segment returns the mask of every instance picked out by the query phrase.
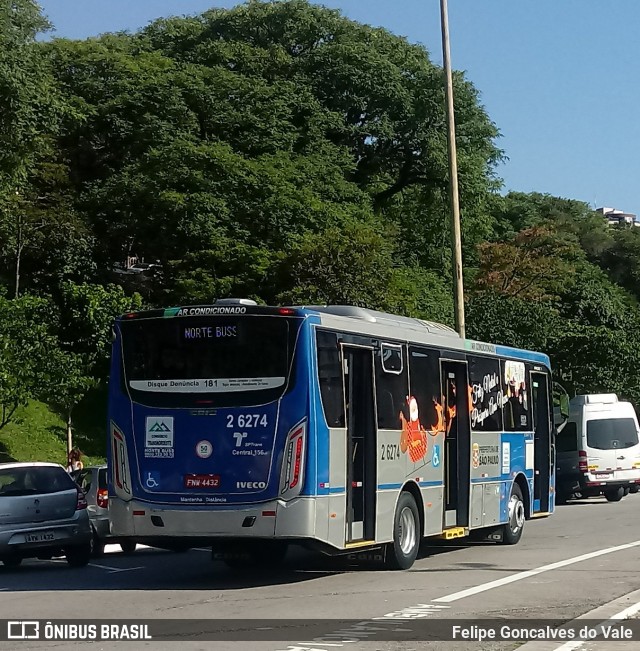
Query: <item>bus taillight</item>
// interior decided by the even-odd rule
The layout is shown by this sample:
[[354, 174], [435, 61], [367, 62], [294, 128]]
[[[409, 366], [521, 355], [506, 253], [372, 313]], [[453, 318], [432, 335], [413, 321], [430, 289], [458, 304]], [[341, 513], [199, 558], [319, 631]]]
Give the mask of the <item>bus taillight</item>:
[[281, 485], [280, 496], [285, 499], [294, 497], [299, 494], [303, 480], [305, 436], [306, 432], [306, 420], [304, 420], [292, 428], [289, 432], [285, 449], [285, 453], [281, 478]]
[[301, 461], [302, 449], [303, 442], [302, 437], [298, 437], [296, 441], [296, 445], [293, 476], [289, 485], [290, 488], [293, 488], [298, 485], [298, 483], [300, 476]]

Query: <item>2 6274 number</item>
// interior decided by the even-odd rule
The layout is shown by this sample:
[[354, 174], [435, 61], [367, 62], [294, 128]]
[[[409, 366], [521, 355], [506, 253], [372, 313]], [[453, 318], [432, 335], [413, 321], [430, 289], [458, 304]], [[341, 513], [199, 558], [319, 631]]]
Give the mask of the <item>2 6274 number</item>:
[[230, 414], [227, 417], [227, 427], [230, 428], [236, 427], [241, 428], [247, 428], [266, 427], [268, 423], [267, 416], [266, 414], [240, 414], [234, 419], [234, 415]]
[[401, 456], [400, 448], [398, 444], [381, 444], [381, 460], [383, 461], [399, 459]]

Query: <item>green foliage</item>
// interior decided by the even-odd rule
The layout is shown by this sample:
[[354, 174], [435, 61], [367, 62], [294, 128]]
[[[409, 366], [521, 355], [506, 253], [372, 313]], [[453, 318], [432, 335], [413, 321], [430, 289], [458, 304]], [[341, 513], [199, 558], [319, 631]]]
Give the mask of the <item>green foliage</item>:
[[9, 423], [19, 406], [26, 404], [28, 400], [42, 395], [52, 380], [46, 364], [57, 348], [57, 338], [51, 333], [50, 324], [51, 302], [37, 297], [27, 295], [14, 300], [8, 300], [0, 296], [0, 429]]
[[[84, 283], [80, 285], [68, 282], [61, 287], [59, 332], [60, 346], [67, 357], [61, 361], [61, 367], [66, 367], [73, 376], [83, 375], [79, 369], [84, 369], [84, 375], [101, 380], [105, 380], [111, 349], [113, 323], [116, 317], [130, 311], [142, 308], [140, 295], [126, 296], [121, 286], [112, 285], [104, 286]], [[83, 384], [83, 380], [76, 380], [79, 384]]]
[[[13, 460], [28, 461], [50, 461], [66, 466], [65, 427], [65, 420], [43, 403], [38, 401], [30, 401], [26, 405], [18, 408], [11, 423], [0, 431], [0, 463]], [[85, 465], [105, 463], [105, 450], [104, 417], [102, 412], [94, 410], [92, 420], [82, 420], [82, 427], [78, 424], [76, 428], [74, 442], [86, 456], [82, 457]], [[96, 413], [101, 420], [95, 418]]]
[[46, 144], [48, 135], [55, 129], [61, 107], [58, 91], [43, 53], [36, 43], [36, 36], [50, 27], [41, 13], [39, 5], [33, 0], [0, 0], [0, 199], [20, 188], [26, 179], [34, 158]]
[[[453, 324], [446, 129], [443, 75], [426, 50], [386, 31], [349, 20], [336, 11], [301, 0], [251, 2], [229, 9], [212, 9], [197, 17], [163, 19], [134, 34], [112, 34], [81, 41], [61, 39], [39, 43], [35, 37], [48, 26], [34, 0], [0, 1], [0, 428], [24, 438], [29, 417], [37, 421], [34, 433], [45, 454], [54, 454], [39, 424], [44, 407], [33, 408], [35, 397], [45, 401], [66, 419], [56, 432], [61, 443], [73, 412], [77, 439], [96, 453], [103, 451], [102, 424], [87, 426], [86, 413], [102, 414], [114, 316], [140, 307], [207, 302], [226, 296], [241, 296], [272, 304], [346, 303]], [[557, 373], [573, 391], [615, 391], [638, 402], [640, 232], [613, 229], [585, 203], [539, 193], [498, 195], [499, 132], [480, 103], [478, 90], [458, 71], [454, 78], [468, 336], [549, 353]], [[131, 255], [160, 265], [154, 274], [125, 274], [120, 265]], [[34, 450], [5, 439], [12, 455], [34, 459]], [[85, 407], [100, 394], [100, 407]]]

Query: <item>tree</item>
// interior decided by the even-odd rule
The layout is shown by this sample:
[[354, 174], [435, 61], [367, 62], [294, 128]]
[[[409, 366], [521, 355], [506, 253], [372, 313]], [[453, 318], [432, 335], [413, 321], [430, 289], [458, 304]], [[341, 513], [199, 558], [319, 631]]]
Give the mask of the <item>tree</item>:
[[513, 240], [504, 242], [487, 242], [480, 245], [480, 266], [475, 285], [478, 290], [491, 289], [500, 293], [526, 300], [540, 301], [556, 298], [568, 285], [572, 285], [574, 268], [566, 259], [572, 257], [573, 249], [558, 239], [553, 231], [543, 227], [531, 227], [516, 234]]
[[[45, 46], [76, 115], [66, 119], [60, 142], [80, 196], [79, 209], [89, 215], [94, 233], [102, 245], [95, 251], [105, 281], [113, 265], [130, 253], [164, 265], [167, 294], [158, 285], [149, 299], [162, 301], [187, 287], [194, 293], [203, 281], [207, 294], [247, 287], [264, 298], [290, 289], [276, 286], [279, 256], [300, 236], [342, 226], [358, 214], [365, 223], [375, 211], [383, 221], [399, 227], [393, 232], [402, 242], [398, 258], [410, 268], [425, 267], [439, 274], [442, 260], [439, 232], [448, 237], [444, 220], [448, 180], [442, 69], [432, 63], [426, 50], [388, 32], [353, 22], [334, 11], [299, 0], [283, 2], [254, 2], [228, 10], [213, 10], [197, 17], [160, 20], [135, 35], [110, 35], [84, 42], [56, 41]], [[501, 155], [495, 144], [497, 130], [479, 103], [477, 90], [460, 74], [456, 74], [456, 91], [460, 178], [466, 251], [473, 251], [478, 239], [491, 232], [491, 219], [485, 209], [488, 194], [498, 185], [494, 172]], [[232, 253], [256, 252], [256, 267], [244, 275]], [[415, 246], [415, 239], [423, 239], [427, 247]]]
[[0, 295], [0, 429], [8, 424], [13, 417], [18, 406], [26, 404], [28, 400], [41, 395], [45, 387], [50, 386], [47, 362], [56, 352], [58, 342], [51, 328], [52, 303], [45, 299], [27, 295], [10, 301]]
[[85, 396], [88, 390], [97, 386], [97, 379], [91, 375], [92, 365], [91, 359], [86, 356], [64, 351], [56, 347], [47, 361], [47, 370], [50, 382], [42, 394], [48, 403], [56, 408], [65, 418], [66, 428], [67, 457], [73, 448], [73, 411]]
[[3, 0], [0, 4], [0, 198], [21, 189], [27, 177], [34, 158], [42, 149], [48, 136], [56, 127], [60, 108], [59, 97], [48, 63], [36, 41], [37, 35], [51, 27], [41, 13], [39, 5], [33, 0]]
[[[64, 354], [60, 363], [62, 367], [69, 369], [70, 378], [68, 386], [89, 387], [91, 383], [87, 383], [83, 378], [92, 378], [97, 381], [106, 380], [111, 350], [113, 324], [116, 317], [141, 307], [140, 295], [126, 296], [122, 288], [116, 285], [78, 284], [66, 282], [61, 289], [60, 315], [58, 326], [58, 334], [61, 350]], [[68, 392], [66, 387], [63, 392]]]

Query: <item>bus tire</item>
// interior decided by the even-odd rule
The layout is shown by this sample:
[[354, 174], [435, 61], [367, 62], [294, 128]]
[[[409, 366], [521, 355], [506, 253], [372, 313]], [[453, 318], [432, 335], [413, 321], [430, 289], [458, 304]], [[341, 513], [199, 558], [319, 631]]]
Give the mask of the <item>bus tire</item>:
[[620, 487], [615, 488], [611, 488], [604, 491], [604, 495], [607, 501], [612, 502], [617, 502], [621, 500], [624, 496], [624, 488]]
[[386, 556], [386, 565], [388, 569], [397, 570], [409, 569], [415, 562], [420, 547], [420, 536], [419, 532], [420, 520], [418, 509], [415, 500], [409, 492], [402, 492], [398, 500], [394, 517], [393, 542], [387, 545]]
[[633, 485], [629, 488], [631, 494], [637, 494], [639, 491], [640, 487], [637, 485]]
[[508, 545], [514, 545], [518, 543], [522, 536], [526, 517], [525, 514], [524, 502], [521, 488], [518, 484], [514, 483], [511, 492], [508, 505], [508, 522], [503, 527], [503, 538], [502, 543]]

